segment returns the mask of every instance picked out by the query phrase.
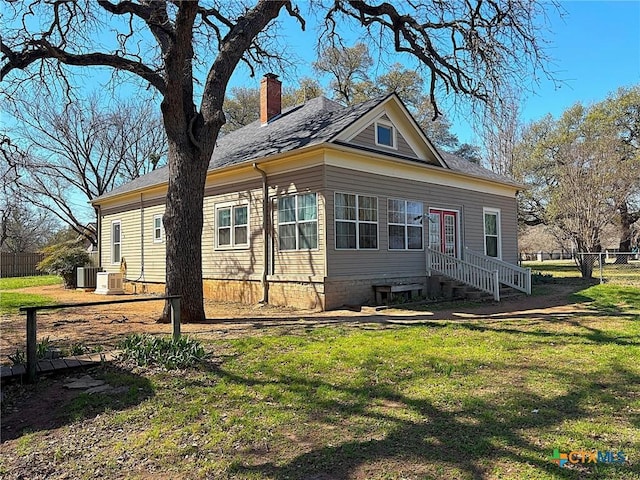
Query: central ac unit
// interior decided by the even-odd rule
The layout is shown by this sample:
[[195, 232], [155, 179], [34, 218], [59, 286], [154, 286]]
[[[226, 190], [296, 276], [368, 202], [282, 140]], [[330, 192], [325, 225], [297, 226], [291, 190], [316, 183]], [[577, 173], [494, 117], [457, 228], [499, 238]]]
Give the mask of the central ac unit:
[[78, 267], [77, 272], [76, 284], [77, 288], [91, 289], [91, 288], [95, 289], [97, 285], [97, 275], [102, 269], [98, 267]]

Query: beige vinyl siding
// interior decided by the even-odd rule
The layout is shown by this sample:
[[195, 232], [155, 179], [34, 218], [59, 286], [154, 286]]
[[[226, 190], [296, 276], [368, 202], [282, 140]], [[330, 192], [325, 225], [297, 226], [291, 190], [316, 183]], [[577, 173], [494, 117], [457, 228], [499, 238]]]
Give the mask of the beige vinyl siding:
[[113, 263], [112, 259], [111, 236], [112, 223], [119, 220], [121, 223], [121, 257], [126, 261], [127, 267], [127, 273], [126, 278], [136, 278], [140, 272], [141, 239], [140, 230], [140, 209], [107, 215], [103, 215], [101, 224], [102, 226], [102, 266], [106, 272], [120, 272], [120, 262]]
[[[245, 279], [258, 278], [263, 268], [262, 200], [261, 179], [257, 177], [255, 181], [245, 182], [241, 184], [216, 186], [206, 190], [208, 194], [215, 192], [215, 195], [206, 196], [204, 200], [204, 220], [202, 242], [203, 266], [203, 278], [208, 279], [228, 278], [233, 279]], [[217, 248], [216, 243], [216, 208], [223, 205], [229, 206], [240, 205], [248, 205], [249, 226], [247, 247], [225, 248]]]
[[[517, 262], [517, 236], [516, 199], [463, 189], [355, 171], [332, 166], [326, 166], [326, 188], [324, 192], [326, 199], [327, 231], [327, 276], [364, 276], [369, 275], [392, 276], [402, 275], [407, 276], [425, 274], [425, 251], [402, 251], [388, 250], [387, 198], [423, 201], [423, 212], [427, 214], [429, 207], [450, 208], [460, 211], [460, 232], [462, 249], [465, 245], [479, 252], [483, 252], [483, 207], [499, 208], [501, 212], [502, 228], [502, 247], [503, 259], [513, 263]], [[369, 195], [378, 197], [378, 250], [335, 250], [334, 197], [335, 192]], [[423, 244], [427, 232], [423, 230]]]
[[383, 151], [395, 153], [413, 158], [419, 158], [398, 129], [394, 126], [396, 133], [397, 149], [389, 148], [375, 144], [375, 123], [370, 125], [352, 139], [351, 143], [358, 145]]
[[[324, 182], [324, 166], [316, 166], [310, 168], [293, 172], [275, 175], [269, 178], [272, 210], [273, 240], [273, 254], [270, 274], [280, 276], [325, 276], [325, 261], [324, 240], [326, 236], [325, 227], [325, 200], [322, 194], [322, 190]], [[318, 249], [278, 251], [278, 228], [277, 197], [285, 195], [297, 194], [298, 193], [317, 193], [318, 211]]]
[[[104, 208], [101, 224], [102, 228], [101, 246], [102, 250], [102, 267], [109, 272], [119, 272], [120, 264], [113, 264], [111, 257], [111, 225], [113, 221], [121, 220], [121, 254], [127, 265], [127, 279], [154, 282], [165, 282], [165, 242], [159, 243], [153, 243], [153, 216], [164, 212], [164, 202], [157, 199], [143, 201], [141, 211], [139, 202], [111, 208]], [[144, 276], [142, 276], [142, 257], [144, 251]]]
[[143, 208], [144, 220], [144, 276], [141, 280], [152, 282], [164, 282], [166, 271], [166, 240], [164, 230], [163, 231], [162, 242], [158, 243], [154, 241], [154, 216], [163, 214], [165, 210], [165, 206], [163, 202], [162, 204]]
[[[316, 166], [310, 168], [268, 176], [270, 208], [270, 219], [272, 240], [269, 250], [269, 274], [284, 278], [294, 276], [315, 276], [324, 274], [325, 266], [323, 245], [324, 231], [323, 200], [320, 193], [323, 182], [323, 166]], [[260, 280], [264, 267], [263, 244], [264, 240], [263, 227], [263, 204], [262, 181], [259, 176], [255, 181], [221, 186], [210, 189], [208, 192], [217, 194], [205, 197], [204, 203], [203, 256], [203, 277], [213, 279], [223, 278]], [[297, 193], [318, 193], [318, 248], [311, 250], [287, 251], [280, 252], [278, 248], [277, 197]], [[216, 205], [227, 204], [249, 204], [249, 248], [217, 249], [215, 240], [216, 224], [215, 211]]]

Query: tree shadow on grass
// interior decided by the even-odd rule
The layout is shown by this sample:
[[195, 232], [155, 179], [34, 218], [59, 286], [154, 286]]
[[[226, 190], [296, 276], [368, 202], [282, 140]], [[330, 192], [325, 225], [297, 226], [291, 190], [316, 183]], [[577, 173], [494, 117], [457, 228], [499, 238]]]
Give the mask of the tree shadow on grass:
[[[589, 325], [583, 318], [614, 317], [622, 320], [635, 322], [640, 319], [639, 315], [632, 313], [622, 313], [612, 314], [604, 312], [579, 310], [553, 313], [547, 313], [534, 310], [491, 315], [458, 313], [459, 318], [449, 316], [438, 318], [426, 313], [400, 316], [366, 315], [352, 317], [307, 319], [307, 320], [280, 318], [245, 318], [241, 323], [256, 331], [272, 329], [277, 329], [277, 335], [303, 335], [325, 327], [347, 327], [365, 330], [383, 330], [422, 326], [437, 329], [452, 327], [467, 329], [473, 331], [492, 331], [544, 338], [558, 337], [558, 332], [546, 330], [545, 326], [566, 324], [575, 327], [576, 331], [562, 333], [563, 341], [570, 342], [640, 346], [640, 338], [633, 334], [613, 334]], [[204, 330], [196, 333], [205, 334], [209, 332]], [[231, 325], [234, 321], [224, 320]]]
[[[370, 473], [426, 478], [439, 468], [444, 472], [441, 477], [487, 478], [494, 463], [527, 465], [556, 478], [579, 478], [580, 472], [566, 468], [561, 469], [550, 460], [553, 448], [568, 449], [580, 446], [554, 444], [546, 445], [525, 435], [533, 429], [540, 429], [541, 434], [562, 430], [563, 423], [572, 420], [590, 420], [589, 413], [578, 407], [585, 401], [619, 411], [628, 399], [618, 398], [609, 392], [624, 391], [626, 385], [640, 382], [640, 375], [619, 368], [614, 379], [596, 382], [575, 381], [576, 387], [567, 393], [550, 399], [522, 389], [508, 398], [488, 399], [480, 394], [453, 410], [440, 408], [428, 400], [405, 395], [388, 385], [347, 387], [299, 376], [282, 376], [276, 382], [298, 397], [314, 421], [346, 429], [343, 441], [334, 442], [317, 441], [289, 460], [279, 461], [272, 457], [265, 463], [264, 458], [232, 465], [229, 473], [243, 478], [306, 479], [338, 480], [364, 477]], [[374, 424], [384, 424], [392, 426], [382, 438], [363, 438], [348, 431], [350, 422], [360, 418]], [[269, 383], [255, 378], [239, 376], [219, 369], [217, 374], [229, 381], [254, 387]], [[333, 392], [338, 400], [329, 400], [317, 394], [320, 390]], [[395, 413], [397, 409], [409, 411], [411, 415]], [[627, 467], [639, 473], [638, 465]], [[606, 475], [607, 465], [599, 468]], [[382, 472], [374, 468], [394, 469]], [[382, 405], [392, 406], [387, 408], [377, 408]]]
[[[149, 380], [124, 369], [111, 365], [106, 365], [81, 371], [75, 370], [70, 372], [41, 375], [34, 385], [23, 385], [16, 382], [4, 385], [2, 389], [2, 415], [1, 442], [19, 438], [26, 433], [56, 429], [74, 422], [93, 417], [102, 412], [124, 410], [140, 403], [154, 395], [154, 390]], [[105, 380], [110, 388], [102, 392], [90, 393], [86, 390], [73, 390], [65, 387], [65, 383], [69, 383], [71, 378], [78, 378], [88, 374], [95, 379]]]
[[[549, 331], [541, 329], [534, 329], [535, 325], [542, 326], [552, 324], [567, 324], [583, 331], [563, 332], [561, 338], [563, 344], [574, 343], [586, 344], [591, 343], [601, 345], [607, 344], [640, 347], [640, 339], [637, 334], [613, 334], [597, 328], [590, 326], [584, 322], [571, 318], [560, 317], [553, 315], [537, 320], [527, 321], [523, 319], [506, 322], [498, 320], [492, 321], [482, 321], [473, 323], [463, 322], [453, 322], [448, 325], [472, 331], [483, 332], [491, 332], [521, 335], [525, 337], [537, 337], [543, 339], [547, 338], [551, 339], [559, 337], [558, 332]], [[629, 320], [634, 321], [636, 316], [625, 316]]]

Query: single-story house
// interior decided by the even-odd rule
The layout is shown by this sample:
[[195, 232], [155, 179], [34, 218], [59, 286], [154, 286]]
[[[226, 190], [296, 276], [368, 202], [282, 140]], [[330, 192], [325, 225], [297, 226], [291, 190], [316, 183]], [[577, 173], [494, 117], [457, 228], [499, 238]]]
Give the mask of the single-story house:
[[[253, 303], [259, 301], [305, 308], [330, 309], [347, 304], [373, 303], [376, 286], [419, 285], [428, 291], [433, 272], [456, 276], [454, 270], [500, 271], [518, 261], [516, 194], [521, 185], [470, 162], [435, 149], [396, 94], [345, 107], [322, 96], [281, 111], [281, 84], [275, 75], [268, 74], [261, 81], [261, 120], [220, 137], [211, 160], [205, 188], [202, 271], [205, 298]], [[120, 272], [121, 260], [126, 260], [128, 286], [137, 291], [163, 291], [165, 276], [165, 245], [162, 219], [168, 182], [168, 167], [152, 171], [92, 201], [98, 212], [101, 266], [108, 272]], [[438, 255], [457, 260], [452, 267]], [[486, 264], [491, 258], [499, 261], [500, 268]], [[461, 275], [461, 282], [478, 275]]]

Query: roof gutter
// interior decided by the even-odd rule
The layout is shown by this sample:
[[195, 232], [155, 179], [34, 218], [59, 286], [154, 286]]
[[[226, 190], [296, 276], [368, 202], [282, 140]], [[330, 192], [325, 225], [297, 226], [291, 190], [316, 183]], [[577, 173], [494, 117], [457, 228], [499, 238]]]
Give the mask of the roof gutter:
[[266, 172], [262, 170], [254, 161], [253, 166], [254, 170], [260, 173], [262, 178], [263, 201], [262, 218], [263, 248], [263, 268], [261, 281], [263, 293], [262, 298], [259, 303], [264, 304], [268, 303], [269, 288], [268, 277], [269, 260], [268, 256], [269, 248], [269, 240], [268, 236], [269, 228], [269, 211], [268, 181]]
[[[526, 189], [525, 185], [515, 181], [496, 179], [481, 176], [468, 173], [450, 168], [445, 168], [430, 164], [423, 161], [410, 158], [402, 158], [394, 156], [394, 160], [410, 166], [417, 166], [439, 172], [444, 172], [451, 175], [469, 178], [480, 182], [498, 184], [509, 187], [519, 191]], [[367, 157], [389, 161], [389, 156], [384, 152], [379, 152], [352, 146], [340, 143], [332, 143], [330, 144], [319, 144], [324, 147], [332, 148], [341, 151], [363, 155], [364, 151]]]

